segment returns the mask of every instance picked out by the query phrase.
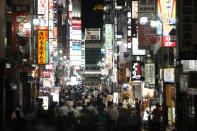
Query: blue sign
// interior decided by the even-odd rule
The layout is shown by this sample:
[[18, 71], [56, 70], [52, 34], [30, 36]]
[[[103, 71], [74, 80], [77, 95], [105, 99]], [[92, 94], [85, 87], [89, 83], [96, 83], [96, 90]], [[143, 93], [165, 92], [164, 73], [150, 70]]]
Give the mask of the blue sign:
[[81, 45], [72, 45], [72, 50], [81, 50], [82, 49]]

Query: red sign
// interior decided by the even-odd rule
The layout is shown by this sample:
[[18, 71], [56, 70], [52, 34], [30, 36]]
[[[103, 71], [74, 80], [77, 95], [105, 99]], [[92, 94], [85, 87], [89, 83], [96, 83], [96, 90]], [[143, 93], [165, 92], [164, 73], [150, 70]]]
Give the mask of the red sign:
[[81, 30], [81, 25], [72, 25], [72, 29], [75, 30]]
[[171, 42], [170, 38], [170, 34], [169, 36], [163, 36], [163, 47], [176, 47], [176, 42]]
[[69, 12], [69, 19], [72, 19], [72, 12]]
[[72, 19], [72, 24], [75, 25], [81, 25], [82, 21], [81, 23], [81, 20], [77, 19]]
[[49, 8], [54, 8], [54, 1], [53, 0], [49, 0]]

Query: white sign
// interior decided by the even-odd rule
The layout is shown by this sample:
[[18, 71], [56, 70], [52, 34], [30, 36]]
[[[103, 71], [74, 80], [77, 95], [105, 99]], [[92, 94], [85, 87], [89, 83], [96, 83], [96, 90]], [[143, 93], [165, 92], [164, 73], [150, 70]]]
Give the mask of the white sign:
[[152, 62], [151, 64], [145, 64], [145, 81], [150, 84], [155, 84], [155, 66]]
[[142, 50], [138, 49], [138, 38], [137, 37], [133, 37], [132, 40], [132, 55], [145, 55], [145, 50], [144, 50], [140, 49]]
[[174, 68], [165, 68], [164, 71], [164, 82], [167, 82], [174, 83], [175, 80], [174, 75]]

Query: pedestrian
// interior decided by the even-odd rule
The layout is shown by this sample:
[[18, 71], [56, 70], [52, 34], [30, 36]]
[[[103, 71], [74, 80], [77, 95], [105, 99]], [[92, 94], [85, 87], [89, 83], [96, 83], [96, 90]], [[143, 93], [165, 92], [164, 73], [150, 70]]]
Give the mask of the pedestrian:
[[23, 118], [24, 116], [24, 114], [22, 110], [20, 105], [16, 105], [15, 109], [12, 114], [11, 119], [11, 120]]
[[20, 105], [16, 105], [16, 107], [12, 114], [11, 118], [12, 122], [13, 131], [18, 130], [22, 130], [25, 126], [25, 124], [24, 115]]
[[156, 105], [156, 108], [153, 110], [152, 115], [153, 115], [152, 126], [153, 131], [160, 131], [161, 128], [162, 118], [163, 113], [160, 105], [159, 104], [158, 102]]

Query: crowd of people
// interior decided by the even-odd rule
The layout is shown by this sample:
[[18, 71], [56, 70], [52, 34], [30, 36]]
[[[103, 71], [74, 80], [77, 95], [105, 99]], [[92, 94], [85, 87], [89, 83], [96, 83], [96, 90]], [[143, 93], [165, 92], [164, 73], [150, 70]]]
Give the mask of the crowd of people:
[[10, 131], [18, 130], [33, 131], [83, 131], [81, 130], [91, 131], [95, 130], [96, 131], [142, 131], [142, 123], [140, 107], [138, 101], [135, 102], [135, 105], [127, 104], [126, 107], [122, 101], [117, 104], [113, 102], [113, 99], [107, 99], [107, 97], [111, 93], [107, 90], [102, 90], [98, 88], [100, 87], [94, 86], [89, 87], [85, 86], [69, 86], [63, 90], [59, 103], [55, 102], [51, 102], [49, 106], [48, 110], [44, 110], [42, 105], [43, 103], [42, 99], [37, 99], [34, 111], [30, 114], [24, 116], [20, 106], [17, 106], [15, 111], [13, 113], [11, 126], [8, 126], [7, 130]]

